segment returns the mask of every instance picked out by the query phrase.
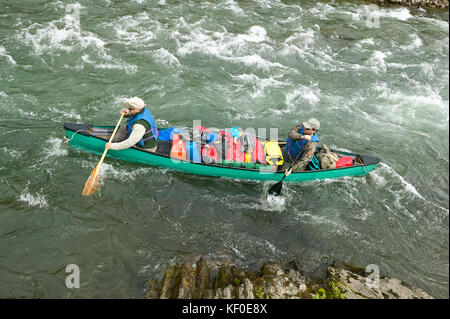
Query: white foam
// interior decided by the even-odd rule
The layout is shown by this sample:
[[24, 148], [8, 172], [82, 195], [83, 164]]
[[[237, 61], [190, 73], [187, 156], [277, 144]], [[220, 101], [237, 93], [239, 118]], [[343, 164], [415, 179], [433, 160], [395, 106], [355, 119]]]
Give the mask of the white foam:
[[[416, 110], [420, 110], [426, 107], [435, 107], [435, 111], [441, 112], [441, 117], [449, 117], [448, 116], [449, 109], [448, 106], [448, 101], [444, 100], [441, 95], [428, 85], [429, 86], [421, 86], [419, 91], [419, 87], [415, 91], [416, 94], [406, 94], [399, 91], [394, 91], [387, 87], [379, 90], [380, 94], [379, 94], [378, 98], [385, 98], [393, 104], [400, 104], [405, 106], [410, 109]], [[432, 109], [428, 109], [429, 113], [430, 113]], [[391, 107], [388, 111], [392, 112]], [[441, 119], [445, 121], [445, 118]]]
[[[430, 79], [434, 76], [433, 67], [430, 63], [425, 62], [421, 62], [419, 66], [428, 79]], [[448, 74], [444, 77], [447, 78], [448, 78]], [[448, 71], [447, 69], [447, 73], [448, 73]]]
[[44, 195], [38, 193], [34, 194], [30, 193], [28, 189], [24, 189], [24, 190], [18, 198], [19, 201], [27, 203], [30, 206], [38, 206], [41, 208], [48, 207], [48, 204], [46, 199]]
[[111, 177], [122, 180], [126, 179], [131, 180], [135, 180], [136, 176], [140, 176], [147, 173], [151, 171], [151, 169], [149, 168], [142, 168], [134, 169], [130, 171], [122, 169], [118, 169], [113, 166], [112, 164], [104, 163], [102, 165], [99, 173], [101, 177], [101, 179]]
[[[212, 37], [212, 36], [205, 34], [200, 30], [194, 28], [189, 36], [181, 36], [180, 42], [180, 46], [177, 51], [177, 54], [183, 56], [191, 54], [195, 52], [201, 52], [199, 53], [220, 57], [228, 56], [232, 56], [232, 53], [230, 49], [230, 43], [226, 43], [227, 34], [215, 32], [214, 35], [217, 40]], [[183, 43], [182, 42], [183, 40], [187, 40]]]
[[232, 78], [238, 79], [246, 83], [250, 83], [255, 84], [260, 81], [260, 79], [257, 75], [253, 74], [249, 74], [245, 73], [244, 74], [236, 75], [232, 75], [231, 74]]
[[152, 44], [156, 37], [152, 30], [158, 30], [163, 28], [158, 21], [151, 18], [147, 12], [141, 12], [134, 16], [130, 15], [124, 16], [113, 22], [109, 22], [106, 26], [115, 31], [116, 35], [113, 40], [119, 43], [141, 47]]
[[[408, 8], [403, 7], [401, 8], [393, 8], [395, 9], [387, 8], [382, 8], [379, 12], [379, 14], [380, 18], [390, 18], [405, 21], [413, 17], [410, 12]], [[380, 19], [380, 24], [384, 22]]]
[[337, 147], [337, 146], [333, 144], [329, 146], [331, 147], [330, 148], [334, 150], [348, 153], [353, 153], [353, 151], [349, 149], [342, 147]]
[[449, 22], [442, 20], [430, 18], [424, 17], [418, 17], [417, 19], [431, 24], [435, 26], [437, 26], [445, 31], [447, 31], [448, 33], [449, 27]]
[[[40, 55], [44, 53], [57, 51], [59, 50], [69, 52], [80, 49], [83, 50], [90, 46], [94, 47], [98, 50], [104, 51], [105, 42], [90, 32], [86, 31], [81, 31], [80, 27], [77, 23], [72, 24], [66, 22], [68, 15], [63, 18], [58, 20], [52, 21], [45, 25], [41, 25], [36, 23], [23, 30], [18, 34], [18, 38], [27, 44], [33, 47], [35, 54]], [[60, 26], [64, 24], [64, 28]]]
[[320, 90], [318, 87], [317, 82], [309, 87], [305, 86], [301, 86], [286, 94], [285, 100], [285, 104], [287, 105], [289, 110], [295, 110], [300, 101], [305, 101], [310, 104], [313, 105], [317, 104], [320, 100]]
[[236, 110], [234, 107], [233, 110], [234, 112], [227, 111], [223, 112], [228, 116], [228, 118], [235, 120], [246, 119], [255, 119], [256, 117], [256, 116], [254, 112], [250, 113], [246, 113], [241, 110], [243, 109]]
[[45, 141], [48, 145], [44, 150], [44, 154], [48, 157], [54, 157], [65, 156], [69, 153], [68, 152], [67, 150], [63, 148], [63, 140], [59, 138], [54, 137], [51, 137]]
[[326, 20], [329, 18], [326, 16], [332, 13], [335, 13], [337, 10], [333, 7], [328, 4], [326, 4], [319, 2], [315, 2], [315, 7], [312, 8], [308, 10], [309, 13], [314, 15], [315, 18], [319, 18], [321, 20]]
[[167, 127], [169, 126], [169, 122], [167, 120], [161, 119], [156, 119], [157, 124], [158, 128], [161, 127]]
[[320, 216], [313, 214], [310, 213], [306, 211], [296, 211], [295, 215], [295, 219], [300, 219], [305, 222], [305, 217], [311, 220], [311, 224], [316, 224], [327, 225], [331, 226], [332, 231], [333, 231], [339, 234], [343, 234], [347, 232], [348, 232], [348, 228], [343, 224], [330, 219], [329, 218], [328, 216]]
[[272, 243], [264, 238], [260, 238], [250, 234], [246, 233], [239, 233], [233, 236], [237, 236], [237, 238], [230, 238], [231, 234], [227, 232], [228, 236], [224, 243], [224, 247], [231, 249], [237, 255], [241, 258], [245, 259], [249, 257], [248, 254], [253, 254], [257, 250], [263, 253], [268, 254], [272, 254], [276, 256], [286, 255], [286, 252], [280, 250]]
[[[75, 9], [72, 14], [68, 13], [62, 18], [43, 24], [35, 23], [22, 30], [17, 34], [16, 38], [26, 44], [32, 47], [35, 54], [40, 55], [49, 53], [54, 54], [61, 51], [70, 52], [83, 52], [88, 48], [92, 48], [94, 53], [82, 55], [82, 62], [90, 64], [96, 68], [113, 69], [123, 69], [128, 73], [136, 73], [137, 67], [133, 65], [129, 65], [118, 60], [109, 55], [105, 46], [106, 42], [90, 32], [82, 30], [79, 17], [80, 10], [84, 7], [77, 3], [71, 6]], [[83, 69], [83, 65], [71, 66], [66, 65], [67, 68]], [[148, 33], [144, 37], [148, 37]]]
[[254, 74], [239, 74], [241, 75], [231, 76], [235, 79], [238, 79], [239, 81], [253, 85], [253, 91], [250, 95], [253, 99], [264, 95], [265, 90], [268, 88], [278, 87], [286, 85], [286, 83], [277, 80], [273, 77], [265, 78], [260, 78]]
[[407, 51], [413, 51], [421, 47], [422, 45], [422, 40], [415, 34], [410, 35], [410, 36], [412, 39], [412, 43], [408, 45], [400, 46], [401, 49]]
[[62, 111], [54, 107], [49, 107], [48, 110], [55, 114], [59, 114], [63, 115], [63, 119], [72, 119], [81, 120], [81, 116], [78, 114], [73, 110], [69, 111], [71, 112]]
[[25, 117], [30, 118], [35, 118], [37, 117], [37, 113], [33, 112], [34, 111], [30, 111], [28, 112], [23, 110], [19, 108], [17, 109], [19, 113], [20, 114]]
[[285, 254], [285, 252], [283, 252], [277, 249], [272, 243], [267, 240], [264, 240], [265, 245], [274, 255]]
[[[301, 55], [311, 47], [315, 44], [315, 31], [311, 28], [305, 30], [300, 27], [300, 31], [296, 32], [287, 38], [284, 42], [287, 48], [292, 49], [297, 52]], [[286, 54], [287, 52], [283, 50], [282, 53]]]
[[[176, 36], [179, 46], [176, 55], [184, 56], [195, 53], [210, 55], [234, 63], [242, 63], [249, 66], [255, 66], [267, 70], [274, 68], [279, 68], [288, 69], [278, 62], [271, 62], [262, 57], [259, 52], [267, 53], [274, 49], [265, 43], [271, 41], [267, 35], [266, 31], [263, 27], [257, 26], [252, 26], [247, 33], [237, 35], [227, 32], [208, 31], [198, 26], [192, 25], [187, 25], [183, 18], [179, 20], [183, 28], [188, 29], [189, 34], [172, 33], [172, 37]], [[253, 43], [260, 43], [255, 53]], [[244, 55], [248, 52], [253, 52], [249, 55]]]
[[13, 158], [15, 159], [19, 159], [22, 155], [22, 152], [19, 151], [14, 149], [10, 149], [6, 147], [2, 147], [2, 149], [5, 153], [9, 155]]
[[0, 47], [0, 57], [2, 56], [6, 57], [6, 58], [10, 64], [15, 65], [17, 64], [15, 60], [11, 57], [13, 56], [8, 55], [5, 48], [1, 46]]
[[240, 8], [238, 4], [235, 1], [231, 0], [225, 0], [227, 1], [222, 1], [222, 2], [226, 7], [228, 9], [234, 13], [240, 16], [244, 16], [245, 14], [242, 8]]
[[384, 60], [390, 53], [384, 53], [380, 51], [376, 50], [374, 52], [369, 59], [368, 58], [367, 64], [372, 67], [372, 70], [376, 73], [381, 72], [385, 73], [387, 69], [387, 68], [386, 64]]
[[180, 65], [180, 63], [178, 59], [171, 53], [165, 49], [164, 48], [160, 48], [153, 53], [154, 59], [161, 63], [170, 66], [175, 66]]
[[0, 92], [0, 97], [8, 97], [8, 96], [5, 92], [1, 91]]
[[268, 195], [266, 205], [267, 203], [267, 207], [264, 207], [264, 208], [269, 210], [280, 211], [284, 210], [286, 203], [286, 198], [282, 196], [270, 195]]
[[271, 77], [266, 79], [262, 79], [255, 84], [254, 89], [254, 91], [249, 95], [253, 98], [264, 96], [264, 92], [267, 90], [265, 89], [279, 87], [286, 85], [286, 84], [273, 78], [274, 77]]
[[248, 34], [244, 34], [244, 35], [241, 34], [237, 36], [237, 40], [239, 41], [256, 42], [262, 42], [268, 40], [266, 31], [263, 27], [259, 26], [252, 26], [249, 30]]
[[371, 173], [371, 177], [380, 188], [385, 186], [387, 182], [385, 178], [379, 174], [379, 170], [375, 170], [375, 171]]
[[374, 46], [375, 44], [374, 39], [372, 38], [368, 38], [366, 39], [365, 39], [358, 41], [355, 45], [356, 48], [360, 49], [364, 46]]
[[443, 208], [431, 202], [430, 202], [423, 197], [412, 184], [407, 181], [391, 167], [388, 165], [380, 161], [380, 165], [383, 169], [387, 170], [389, 175], [398, 178], [404, 187], [405, 191], [406, 191], [417, 197], [422, 200], [428, 203], [445, 210], [448, 212], [448, 209]]
[[227, 60], [240, 62], [246, 65], [251, 66], [255, 66], [262, 69], [266, 70], [270, 70], [272, 68], [286, 68], [281, 64], [277, 62], [271, 62], [264, 59], [260, 56], [257, 54], [252, 54], [254, 55], [249, 55], [241, 57], [230, 58], [226, 58]]
[[114, 62], [112, 63], [100, 63], [90, 60], [89, 56], [87, 55], [83, 55], [82, 57], [82, 61], [93, 66], [93, 67], [101, 69], [114, 69], [123, 70], [128, 74], [133, 74], [137, 72], [137, 66], [132, 64], [129, 64], [113, 60], [110, 56], [106, 55], [103, 57], [107, 59], [107, 60], [111, 60]]
[[[261, 6], [266, 8], [270, 8], [272, 7], [271, 2], [271, 0], [254, 0], [257, 4]], [[277, 5], [279, 4], [278, 2]]]

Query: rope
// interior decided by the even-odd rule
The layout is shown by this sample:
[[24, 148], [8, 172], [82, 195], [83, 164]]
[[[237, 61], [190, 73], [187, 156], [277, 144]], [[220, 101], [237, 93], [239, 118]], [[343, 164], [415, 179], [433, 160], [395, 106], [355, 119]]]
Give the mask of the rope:
[[367, 174], [371, 173], [369, 172], [371, 171], [367, 171], [365, 168], [365, 166], [363, 163], [362, 165], [363, 171]]
[[361, 164], [364, 172], [367, 174], [371, 173], [369, 172], [371, 171], [367, 171], [365, 168], [365, 166], [363, 162], [359, 156], [357, 158]]
[[87, 132], [90, 133], [88, 130], [77, 130], [72, 136], [70, 139], [65, 136], [63, 136], [65, 140], [64, 143], [70, 143], [73, 139], [76, 134], [81, 131]]

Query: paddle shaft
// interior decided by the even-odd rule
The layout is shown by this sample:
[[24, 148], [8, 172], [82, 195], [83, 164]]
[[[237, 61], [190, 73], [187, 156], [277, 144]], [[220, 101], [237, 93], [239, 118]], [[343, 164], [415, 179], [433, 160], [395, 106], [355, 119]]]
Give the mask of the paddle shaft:
[[[96, 171], [94, 175], [94, 177], [98, 174], [99, 170], [98, 168], [100, 167], [105, 157], [108, 150], [109, 149], [105, 149], [99, 162], [96, 167]], [[111, 136], [108, 142], [109, 143], [112, 141], [115, 135], [120, 123], [124, 116], [124, 114], [122, 114]]]
[[278, 182], [272, 186], [269, 190], [269, 194], [276, 194], [277, 196], [280, 195], [282, 187], [282, 184], [285, 178], [287, 177], [286, 172], [291, 169], [298, 160], [307, 144], [308, 143], [305, 143], [299, 152], [295, 159], [291, 164], [290, 167], [286, 170], [285, 171], [283, 178]]
[[305, 142], [305, 143], [294, 160], [291, 164], [287, 170], [285, 170], [285, 174], [284, 175], [280, 182], [282, 182], [286, 177], [286, 171], [290, 170], [296, 163], [299, 159], [302, 154], [303, 151], [307, 144], [307, 142]]

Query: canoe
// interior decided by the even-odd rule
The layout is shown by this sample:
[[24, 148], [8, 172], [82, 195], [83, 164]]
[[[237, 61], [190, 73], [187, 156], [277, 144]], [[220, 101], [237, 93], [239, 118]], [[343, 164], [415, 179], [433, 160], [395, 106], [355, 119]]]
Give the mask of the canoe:
[[[273, 166], [254, 163], [245, 163], [225, 161], [218, 164], [197, 163], [178, 159], [174, 159], [169, 156], [171, 142], [159, 142], [157, 151], [153, 152], [147, 151], [138, 147], [134, 147], [120, 151], [110, 150], [107, 153], [107, 157], [165, 168], [171, 169], [191, 174], [238, 179], [264, 181], [279, 181], [284, 176], [284, 172], [281, 167], [275, 168]], [[339, 178], [346, 176], [361, 176], [369, 174], [377, 165], [381, 160], [376, 157], [333, 150], [339, 156], [349, 156], [353, 158], [353, 166], [330, 169], [310, 170], [294, 172], [284, 179], [285, 182], [301, 182], [315, 180]], [[114, 127], [89, 124], [64, 123], [64, 127], [68, 141], [71, 146], [91, 153], [102, 154]], [[285, 147], [285, 141], [279, 141], [279, 145], [283, 150]]]

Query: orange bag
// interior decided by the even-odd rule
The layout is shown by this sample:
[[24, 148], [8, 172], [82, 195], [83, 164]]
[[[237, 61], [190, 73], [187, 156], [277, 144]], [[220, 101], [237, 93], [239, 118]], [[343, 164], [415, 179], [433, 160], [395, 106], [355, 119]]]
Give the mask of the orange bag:
[[172, 149], [171, 147], [170, 157], [178, 159], [185, 160], [187, 159], [186, 154], [185, 142], [182, 140], [180, 134], [174, 134], [173, 136]]

